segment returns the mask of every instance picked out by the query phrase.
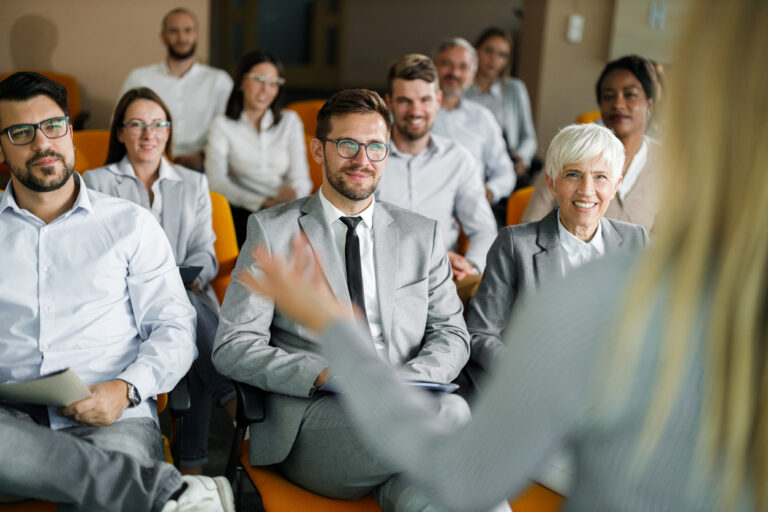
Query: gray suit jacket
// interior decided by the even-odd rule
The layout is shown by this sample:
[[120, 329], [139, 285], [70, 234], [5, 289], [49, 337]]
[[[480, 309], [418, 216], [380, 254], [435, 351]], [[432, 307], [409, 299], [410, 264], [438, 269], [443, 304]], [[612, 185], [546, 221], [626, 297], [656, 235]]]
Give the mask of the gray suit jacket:
[[[215, 294], [209, 283], [217, 275], [218, 267], [214, 247], [215, 236], [212, 225], [212, 209], [206, 175], [176, 165], [172, 166], [163, 157], [160, 167], [172, 168], [173, 173], [181, 179], [164, 179], [160, 181], [160, 189], [162, 197], [162, 227], [171, 244], [177, 265], [202, 266], [198, 279], [205, 304], [214, 312], [218, 311], [219, 305]], [[83, 178], [89, 188], [117, 197], [126, 199], [149, 209], [149, 198], [144, 186], [136, 176], [127, 157], [119, 162], [85, 172]]]
[[[471, 360], [487, 371], [503, 348], [502, 335], [517, 300], [533, 292], [548, 282], [562, 278], [561, 248], [556, 208], [540, 221], [507, 227], [502, 230], [490, 250], [487, 259], [487, 264], [480, 287], [468, 306], [467, 325], [471, 335]], [[648, 245], [648, 234], [644, 227], [603, 217], [601, 222], [606, 254], [611, 254], [623, 251], [640, 250]]]
[[[412, 378], [451, 382], [469, 359], [469, 339], [444, 246], [436, 221], [378, 200], [373, 213], [374, 261], [384, 340], [388, 348], [390, 361]], [[214, 363], [221, 373], [268, 391], [265, 421], [251, 426], [251, 462], [261, 465], [277, 463], [285, 459], [294, 443], [305, 409], [309, 405], [315, 378], [328, 364], [319, 354], [316, 337], [305, 328], [282, 315], [270, 300], [247, 291], [236, 279], [229, 286], [223, 303], [213, 356]], [[262, 244], [272, 253], [288, 255], [293, 235], [303, 231], [315, 253], [319, 255], [325, 277], [334, 293], [343, 301], [350, 303], [342, 259], [334, 245], [332, 227], [326, 222], [320, 197], [316, 194], [284, 205], [263, 210], [249, 216], [247, 240], [239, 256], [235, 272], [254, 266], [251, 249]]]

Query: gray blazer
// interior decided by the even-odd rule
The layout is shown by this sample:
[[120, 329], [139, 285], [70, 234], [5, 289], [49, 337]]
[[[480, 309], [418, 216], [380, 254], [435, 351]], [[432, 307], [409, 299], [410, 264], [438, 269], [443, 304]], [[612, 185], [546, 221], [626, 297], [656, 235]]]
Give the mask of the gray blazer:
[[[486, 371], [490, 369], [499, 352], [503, 349], [502, 335], [517, 300], [522, 297], [533, 292], [548, 282], [562, 278], [561, 248], [556, 208], [540, 221], [503, 228], [488, 253], [486, 270], [477, 293], [468, 306], [467, 325], [471, 335], [471, 359]], [[645, 227], [602, 217], [601, 222], [606, 254], [637, 250], [648, 247], [648, 235]]]
[[[177, 265], [202, 266], [198, 279], [205, 304], [214, 312], [219, 310], [218, 299], [209, 284], [219, 271], [214, 248], [215, 236], [212, 225], [212, 209], [206, 175], [175, 165], [171, 165], [163, 158], [161, 162], [161, 175], [166, 174], [171, 177], [160, 180], [160, 189], [162, 197], [162, 227], [170, 242]], [[145, 187], [136, 176], [130, 163], [126, 157], [119, 162], [85, 172], [83, 178], [89, 188], [117, 197], [129, 200], [150, 210], [149, 197]]]
[[[374, 261], [384, 340], [388, 348], [390, 361], [409, 377], [444, 382], [453, 381], [469, 358], [469, 339], [440, 231], [435, 221], [385, 202], [377, 201], [373, 215]], [[304, 327], [283, 316], [270, 300], [247, 291], [237, 280], [233, 280], [225, 294], [213, 355], [214, 364], [222, 374], [268, 391], [266, 402], [266, 421], [251, 426], [250, 462], [261, 465], [277, 463], [285, 459], [294, 443], [305, 409], [309, 404], [315, 378], [328, 364], [319, 354], [316, 337]], [[305, 234], [313, 251], [319, 255], [323, 271], [332, 291], [344, 302], [350, 302], [342, 259], [334, 245], [332, 228], [326, 221], [318, 194], [257, 212], [249, 217], [247, 240], [239, 256], [235, 272], [254, 266], [251, 249], [261, 244], [274, 254], [289, 254], [292, 237], [301, 232]]]

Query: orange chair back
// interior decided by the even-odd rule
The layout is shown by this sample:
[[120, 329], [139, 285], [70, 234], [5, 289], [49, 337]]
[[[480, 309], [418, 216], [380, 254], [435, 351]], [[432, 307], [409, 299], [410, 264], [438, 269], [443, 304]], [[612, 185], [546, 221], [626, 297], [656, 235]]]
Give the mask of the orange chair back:
[[219, 269], [217, 276], [210, 282], [221, 304], [227, 287], [231, 280], [231, 273], [235, 266], [239, 251], [230, 205], [224, 196], [216, 192], [210, 191], [212, 206], [212, 218], [213, 228], [216, 235], [214, 247]]
[[305, 134], [314, 137], [317, 125], [317, 114], [322, 107], [326, 100], [309, 100], [293, 102], [284, 108], [295, 111], [299, 116], [303, 124]]
[[509, 502], [511, 507], [514, 512], [559, 512], [565, 504], [566, 498], [559, 494], [547, 488], [536, 483], [533, 483], [514, 499]]
[[507, 211], [506, 225], [512, 225], [519, 224], [525, 210], [535, 187], [531, 186], [529, 187], [521, 188], [513, 193], [508, 200]]
[[314, 136], [305, 134], [306, 155], [308, 164], [310, 177], [313, 184], [312, 193], [316, 192], [320, 187], [322, 183], [322, 177], [323, 173], [321, 165], [314, 161], [311, 152], [310, 143]]
[[[64, 86], [67, 93], [68, 106], [70, 111], [70, 118], [73, 120], [78, 117], [82, 109], [81, 104], [81, 99], [79, 83], [77, 79], [72, 75], [50, 71], [29, 70], [40, 74]], [[16, 71], [4, 74], [0, 79], [1, 81]]]
[[601, 114], [600, 110], [593, 110], [591, 111], [587, 111], [583, 112], [577, 117], [575, 122], [579, 124], [586, 124], [595, 122], [601, 118]]
[[261, 496], [263, 507], [266, 512], [308, 511], [319, 512], [382, 512], [371, 493], [357, 500], [346, 501], [328, 498], [310, 492], [290, 482], [271, 467], [250, 466], [248, 455], [248, 440], [240, 445], [240, 462]]
[[109, 130], [80, 130], [73, 132], [73, 136], [75, 149], [75, 170], [81, 173], [87, 170], [97, 168], [105, 165], [108, 150], [109, 140]]

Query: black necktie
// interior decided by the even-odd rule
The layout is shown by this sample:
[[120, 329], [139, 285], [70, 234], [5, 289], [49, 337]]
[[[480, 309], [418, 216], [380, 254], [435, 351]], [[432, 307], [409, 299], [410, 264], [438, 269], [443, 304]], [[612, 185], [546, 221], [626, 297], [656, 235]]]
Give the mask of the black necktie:
[[365, 302], [360, 251], [360, 242], [355, 230], [356, 226], [362, 221], [361, 217], [340, 217], [340, 219], [347, 227], [345, 246], [345, 260], [348, 290], [353, 304], [357, 305], [367, 319], [365, 307]]

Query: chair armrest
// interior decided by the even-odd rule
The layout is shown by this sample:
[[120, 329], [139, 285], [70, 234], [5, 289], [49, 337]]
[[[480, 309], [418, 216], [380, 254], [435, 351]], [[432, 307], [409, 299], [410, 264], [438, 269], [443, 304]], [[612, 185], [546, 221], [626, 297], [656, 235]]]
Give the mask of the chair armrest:
[[259, 388], [240, 382], [235, 381], [234, 385], [237, 397], [237, 422], [243, 426], [247, 426], [252, 423], [259, 423], [264, 421], [265, 417], [265, 406], [264, 402], [265, 392]]
[[168, 396], [168, 408], [172, 416], [178, 418], [187, 412], [191, 407], [191, 401], [189, 388], [188, 373], [180, 380]]

